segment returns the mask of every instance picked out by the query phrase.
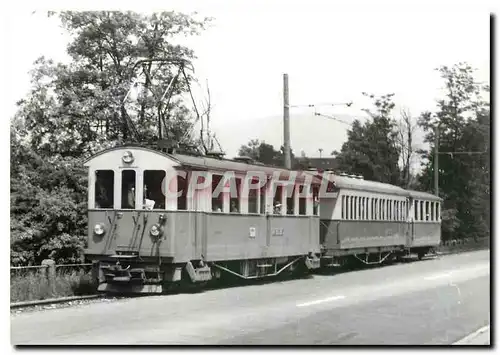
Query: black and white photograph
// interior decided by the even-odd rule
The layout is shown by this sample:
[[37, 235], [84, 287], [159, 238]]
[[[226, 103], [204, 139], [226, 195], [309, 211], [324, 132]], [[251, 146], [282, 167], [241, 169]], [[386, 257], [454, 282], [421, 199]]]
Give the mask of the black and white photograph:
[[10, 242], [10, 314], [9, 322], [11, 351], [34, 346], [237, 346], [420, 347], [492, 347], [492, 274], [493, 174], [491, 97], [496, 20], [491, 1], [261, 1], [184, 1], [58, 4], [34, 3], [3, 13], [4, 73], [3, 110], [9, 121], [10, 199]]

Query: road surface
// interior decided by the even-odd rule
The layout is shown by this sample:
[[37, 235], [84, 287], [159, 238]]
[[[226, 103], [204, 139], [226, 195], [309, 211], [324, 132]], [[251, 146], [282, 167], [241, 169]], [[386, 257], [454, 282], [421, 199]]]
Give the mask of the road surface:
[[489, 250], [455, 255], [440, 256], [440, 258], [332, 275], [315, 275], [311, 278], [204, 291], [203, 293], [145, 297], [119, 300], [111, 303], [97, 303], [73, 307], [16, 314], [11, 315], [11, 340], [14, 345], [67, 345], [178, 344], [201, 345], [205, 344], [264, 345], [380, 345], [392, 345], [453, 344], [490, 323], [490, 305]]

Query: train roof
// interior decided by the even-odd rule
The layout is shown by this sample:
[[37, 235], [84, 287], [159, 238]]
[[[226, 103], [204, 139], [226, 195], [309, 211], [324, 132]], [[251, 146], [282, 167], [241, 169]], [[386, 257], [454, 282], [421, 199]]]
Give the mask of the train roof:
[[394, 185], [378, 182], [355, 178], [337, 175], [333, 175], [333, 178], [337, 187], [341, 189], [347, 189], [358, 190], [362, 191], [383, 193], [407, 196], [408, 192], [400, 187]]
[[437, 201], [442, 201], [443, 199], [433, 194], [425, 192], [413, 190], [407, 190], [411, 198], [423, 199]]
[[356, 178], [338, 175], [331, 173], [331, 174], [322, 176], [328, 177], [329, 181], [334, 181], [337, 188], [342, 189], [347, 189], [370, 192], [377, 193], [382, 193], [393, 194], [403, 196], [408, 196], [413, 198], [437, 201], [442, 201], [441, 198], [429, 193], [420, 191], [403, 189], [403, 188], [390, 184]]
[[[225, 159], [214, 158], [205, 156], [194, 156], [179, 154], [168, 154], [174, 159], [184, 166], [186, 166], [210, 170], [227, 171], [232, 171], [241, 173], [252, 172], [262, 172], [268, 175], [272, 175], [278, 171], [280, 174], [280, 179], [284, 180], [288, 179], [290, 172], [302, 173], [302, 171], [294, 170], [290, 170], [274, 166], [259, 164], [255, 164]], [[318, 177], [313, 177], [312, 183], [320, 185], [321, 181]], [[305, 179], [301, 174], [297, 174], [297, 181], [301, 182]]]
[[[86, 163], [98, 156], [108, 152], [123, 149], [134, 149], [146, 151], [159, 155], [172, 160], [183, 167], [188, 167], [196, 169], [222, 171], [230, 171], [238, 173], [257, 172], [261, 172], [270, 175], [279, 172], [281, 179], [287, 179], [291, 171], [292, 172], [301, 173], [297, 170], [290, 170], [283, 168], [273, 166], [243, 162], [221, 158], [217, 158], [206, 156], [198, 156], [172, 153], [172, 154], [163, 152], [158, 150], [132, 145], [126, 145], [112, 148], [101, 151], [86, 161]], [[313, 183], [321, 183], [320, 179], [314, 177]], [[300, 173], [298, 175], [298, 181], [302, 181]]]

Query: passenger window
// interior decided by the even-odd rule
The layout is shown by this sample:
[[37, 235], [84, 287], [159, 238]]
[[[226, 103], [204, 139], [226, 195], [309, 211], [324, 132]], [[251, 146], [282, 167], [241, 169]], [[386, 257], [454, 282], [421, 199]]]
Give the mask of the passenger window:
[[302, 193], [303, 195], [306, 187], [303, 185], [299, 185], [299, 215], [306, 215], [307, 197], [302, 197]]
[[[259, 213], [258, 209], [259, 207], [258, 200], [259, 190], [253, 188], [248, 190], [248, 213]], [[254, 186], [259, 183], [259, 178], [258, 178], [253, 177], [249, 182], [250, 183]]]
[[[233, 213], [240, 213], [241, 203], [241, 178], [234, 178], [232, 186], [235, 186], [235, 192], [233, 188], [230, 189], [231, 196], [230, 201], [230, 212]], [[236, 196], [233, 195], [236, 194]]]
[[365, 198], [363, 197], [361, 197], [360, 200], [361, 200], [360, 207], [360, 219], [363, 220], [365, 219], [364, 215], [365, 211], [365, 207], [364, 206], [365, 202]]
[[287, 195], [287, 215], [294, 215], [295, 201], [295, 196], [296, 190], [295, 185], [290, 185], [286, 187]]
[[135, 209], [135, 202], [136, 180], [136, 175], [134, 170], [122, 170], [122, 197], [121, 208], [126, 209]]
[[436, 210], [436, 220], [439, 221], [440, 219], [440, 203], [437, 203]]
[[357, 196], [353, 196], [353, 215], [353, 219], [357, 219], [358, 216], [357, 215], [358, 208], [357, 207], [357, 202], [358, 198]]
[[434, 212], [434, 208], [435, 204], [434, 202], [430, 202], [430, 218], [433, 222], [435, 216]]
[[349, 199], [349, 218], [350, 220], [354, 219], [353, 216], [353, 196], [350, 196]]
[[341, 207], [341, 218], [344, 219], [345, 217], [345, 197], [347, 196], [342, 196]]
[[419, 210], [420, 216], [420, 220], [423, 221], [424, 219], [424, 202], [422, 201], [420, 201], [420, 212]]
[[177, 210], [187, 210], [187, 188], [188, 186], [187, 179], [179, 175], [177, 175], [177, 190], [178, 194], [177, 201]]
[[114, 198], [114, 170], [96, 170], [95, 173], [95, 208], [113, 208]]
[[313, 186], [312, 190], [313, 200], [313, 213], [315, 216], [319, 215], [319, 187], [317, 186]]
[[282, 200], [283, 190], [282, 185], [277, 185], [275, 194], [273, 198], [273, 214], [280, 215], [281, 215], [282, 207]]
[[418, 221], [418, 201], [415, 200], [414, 203], [414, 220], [417, 221]]
[[220, 175], [213, 174], [212, 177], [212, 211], [215, 212], [223, 212], [223, 198], [224, 194], [222, 192], [218, 192], [218, 196], [214, 195], [215, 191], [219, 185], [222, 179], [222, 176]]
[[429, 221], [430, 218], [429, 213], [430, 210], [429, 205], [429, 201], [426, 201], [425, 204], [425, 220], [428, 221]]
[[143, 199], [146, 206], [146, 199], [154, 202], [153, 209], [165, 209], [165, 205], [166, 197], [162, 191], [162, 184], [166, 175], [166, 172], [162, 170], [145, 170], [143, 176], [144, 180]]

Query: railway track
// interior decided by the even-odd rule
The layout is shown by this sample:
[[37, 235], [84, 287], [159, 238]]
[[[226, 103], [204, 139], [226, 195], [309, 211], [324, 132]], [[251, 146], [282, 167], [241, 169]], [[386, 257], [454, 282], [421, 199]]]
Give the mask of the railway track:
[[[45, 309], [58, 308], [66, 306], [71, 306], [88, 303], [95, 301], [107, 301], [109, 302], [120, 299], [129, 298], [129, 296], [107, 296], [104, 294], [94, 294], [96, 295], [76, 296], [38, 300], [27, 301], [11, 303], [10, 308], [13, 312], [33, 309], [35, 310], [40, 308]], [[458, 254], [463, 252], [467, 252], [480, 250], [483, 248], [463, 248], [465, 249], [445, 250], [440, 250], [433, 256], [427, 256], [426, 258], [432, 258], [439, 257], [451, 254]], [[237, 283], [233, 285], [225, 285], [225, 287], [232, 287], [242, 286]], [[220, 288], [221, 285], [209, 287], [207, 289]]]

